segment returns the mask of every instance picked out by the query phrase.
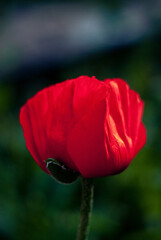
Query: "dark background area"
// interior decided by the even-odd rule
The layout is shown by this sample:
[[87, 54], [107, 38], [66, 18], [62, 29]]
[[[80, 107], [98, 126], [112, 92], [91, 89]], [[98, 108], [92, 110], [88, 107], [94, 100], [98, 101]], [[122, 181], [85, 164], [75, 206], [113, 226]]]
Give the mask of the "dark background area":
[[79, 217], [81, 185], [79, 180], [73, 184], [68, 186], [62, 185], [56, 182], [39, 168], [26, 148], [22, 130], [19, 121], [19, 110], [28, 98], [32, 96], [39, 90], [49, 85], [82, 75], [96, 76], [100, 80], [107, 78], [123, 78], [132, 88], [138, 92], [145, 103], [144, 116], [143, 120], [147, 129], [147, 143], [132, 162], [128, 169], [119, 175], [95, 179], [95, 190], [94, 205], [89, 240], [125, 240], [146, 239], [161, 240], [161, 234], [161, 106], [161, 70], [160, 66], [161, 60], [161, 6], [160, 1], [113, 1], [91, 1], [87, 2], [69, 1], [64, 2], [58, 1], [8, 1], [0, 2], [0, 240], [9, 240], [32, 239], [47, 240], [52, 239], [56, 240], [75, 239]]

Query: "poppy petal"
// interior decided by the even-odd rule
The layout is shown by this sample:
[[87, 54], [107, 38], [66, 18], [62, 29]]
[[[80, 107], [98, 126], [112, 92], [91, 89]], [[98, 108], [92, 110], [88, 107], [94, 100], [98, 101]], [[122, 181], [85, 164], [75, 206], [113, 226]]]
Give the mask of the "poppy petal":
[[83, 177], [98, 177], [106, 175], [108, 166], [107, 161], [107, 156], [105, 148], [104, 125], [106, 113], [106, 103], [105, 99], [95, 105], [95, 108], [86, 115], [74, 126], [69, 135], [68, 140], [68, 145], [67, 145], [70, 156], [74, 159], [76, 165]]

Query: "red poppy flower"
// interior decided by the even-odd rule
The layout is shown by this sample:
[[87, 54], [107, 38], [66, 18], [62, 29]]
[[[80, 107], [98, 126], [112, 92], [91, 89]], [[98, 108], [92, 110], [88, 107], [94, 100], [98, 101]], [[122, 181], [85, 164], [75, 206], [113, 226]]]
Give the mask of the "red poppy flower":
[[38, 92], [35, 96], [28, 100], [26, 104], [21, 108], [20, 115], [20, 122], [22, 126], [27, 147], [33, 157], [43, 170], [49, 173], [46, 167], [45, 160], [49, 158], [55, 159], [74, 171], [79, 173], [85, 177], [97, 177], [110, 175], [118, 173], [124, 170], [130, 163], [135, 156], [145, 143], [146, 139], [146, 132], [142, 122], [143, 106], [143, 102], [135, 91], [131, 90], [125, 81], [118, 79], [107, 79], [103, 81], [99, 81], [94, 77], [80, 76], [80, 77], [50, 86]]

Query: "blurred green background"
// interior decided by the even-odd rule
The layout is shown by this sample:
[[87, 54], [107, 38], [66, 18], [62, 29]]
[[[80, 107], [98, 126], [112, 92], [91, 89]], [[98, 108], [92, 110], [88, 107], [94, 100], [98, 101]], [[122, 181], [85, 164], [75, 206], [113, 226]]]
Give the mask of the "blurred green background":
[[79, 217], [81, 189], [80, 180], [67, 187], [56, 182], [39, 168], [26, 148], [21, 127], [19, 123], [19, 110], [28, 98], [32, 96], [39, 90], [51, 84], [82, 75], [95, 76], [100, 79], [120, 77], [127, 81], [131, 88], [138, 92], [145, 103], [145, 108], [143, 120], [147, 129], [147, 141], [146, 145], [133, 161], [127, 170], [118, 175], [99, 179], [95, 179], [95, 188], [94, 205], [89, 240], [125, 240], [146, 239], [161, 240], [161, 102], [161, 70], [160, 66], [161, 60], [161, 14], [160, 1], [121, 1], [94, 1], [89, 2], [67, 1], [8, 1], [0, 3], [0, 113], [0, 240], [9, 240], [32, 239], [47, 240], [52, 239], [56, 240], [75, 239]]

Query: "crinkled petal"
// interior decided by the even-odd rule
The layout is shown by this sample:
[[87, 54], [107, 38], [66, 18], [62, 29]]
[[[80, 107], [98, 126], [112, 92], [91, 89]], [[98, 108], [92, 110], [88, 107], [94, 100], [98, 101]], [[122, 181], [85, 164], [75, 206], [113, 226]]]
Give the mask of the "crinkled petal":
[[70, 157], [66, 150], [66, 141], [67, 133], [71, 125], [71, 121], [73, 114], [72, 104], [74, 85], [73, 81], [67, 81], [62, 84], [57, 84], [47, 88], [41, 91], [28, 101], [22, 108], [20, 114], [20, 122], [23, 128], [25, 138], [27, 147], [30, 152], [38, 164], [46, 171], [45, 160], [48, 158], [53, 158], [61, 161], [73, 169], [77, 170], [74, 163]]
[[[146, 137], [145, 132], [143, 128], [143, 124], [141, 123], [142, 119], [143, 109], [143, 102], [135, 91], [131, 90], [126, 82], [120, 79], [107, 79], [103, 82], [110, 86], [109, 103], [109, 117], [107, 117], [107, 148], [111, 157], [111, 165], [114, 161], [116, 163], [112, 165], [115, 166], [115, 170], [123, 169], [127, 167], [133, 158], [139, 150], [139, 147], [144, 145]], [[112, 151], [110, 150], [115, 149]]]
[[104, 84], [93, 77], [92, 78], [84, 76], [63, 82], [44, 89], [37, 94], [26, 103], [22, 108], [20, 114], [20, 121], [23, 128], [25, 138], [27, 147], [38, 164], [46, 171], [45, 162], [46, 158], [53, 158], [63, 163], [67, 166], [75, 171], [79, 171], [78, 170], [75, 164], [75, 160], [71, 158], [67, 150], [67, 137], [73, 127], [77, 122], [81, 118], [89, 111], [94, 107], [96, 102], [100, 101], [107, 93], [107, 88]]
[[98, 177], [107, 175], [108, 168], [107, 155], [105, 147], [104, 126], [105, 119], [106, 115], [106, 103], [105, 99], [100, 102], [96, 104], [94, 109], [92, 110], [86, 115], [74, 126], [69, 135], [68, 140], [68, 150], [70, 155], [74, 160], [76, 165], [83, 177]]

